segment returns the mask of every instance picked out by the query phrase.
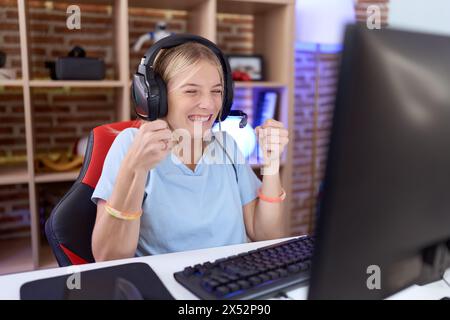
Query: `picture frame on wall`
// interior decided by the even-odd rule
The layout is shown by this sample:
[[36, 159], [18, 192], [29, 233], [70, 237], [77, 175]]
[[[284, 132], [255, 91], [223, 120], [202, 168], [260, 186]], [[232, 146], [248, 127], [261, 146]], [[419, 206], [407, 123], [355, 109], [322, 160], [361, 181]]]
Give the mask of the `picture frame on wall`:
[[238, 81], [264, 81], [264, 64], [262, 55], [244, 55], [240, 54], [236, 55], [232, 54], [226, 56], [230, 65], [231, 71], [233, 76], [233, 80]]

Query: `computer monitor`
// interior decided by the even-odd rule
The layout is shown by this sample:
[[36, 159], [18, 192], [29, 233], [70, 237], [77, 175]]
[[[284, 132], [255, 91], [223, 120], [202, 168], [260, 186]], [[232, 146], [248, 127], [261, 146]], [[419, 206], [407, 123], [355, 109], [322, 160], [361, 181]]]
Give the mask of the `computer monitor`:
[[423, 284], [441, 279], [445, 270], [450, 266], [450, 38], [388, 29], [380, 30], [369, 30], [362, 26], [351, 25], [346, 31], [337, 96], [318, 222], [308, 298], [313, 299], [381, 299], [413, 284]]

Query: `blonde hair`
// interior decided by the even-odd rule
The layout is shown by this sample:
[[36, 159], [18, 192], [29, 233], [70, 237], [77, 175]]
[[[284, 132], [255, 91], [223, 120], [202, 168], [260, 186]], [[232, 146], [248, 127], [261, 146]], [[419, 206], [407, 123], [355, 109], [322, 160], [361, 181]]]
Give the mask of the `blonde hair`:
[[[188, 42], [169, 49], [162, 49], [155, 58], [154, 67], [155, 72], [160, 75], [160, 76], [166, 84], [179, 73], [183, 72], [199, 63], [201, 61], [207, 61], [216, 67], [219, 74], [222, 91], [224, 90], [224, 76], [221, 62], [214, 52], [207, 47], [199, 43], [193, 42]], [[222, 115], [222, 106], [219, 113], [219, 120]]]

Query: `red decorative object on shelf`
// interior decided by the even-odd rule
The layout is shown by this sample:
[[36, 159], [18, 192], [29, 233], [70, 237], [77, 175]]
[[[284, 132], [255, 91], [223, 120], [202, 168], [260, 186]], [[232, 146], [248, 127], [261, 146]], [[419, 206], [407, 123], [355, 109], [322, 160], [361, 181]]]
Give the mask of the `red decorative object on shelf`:
[[249, 74], [245, 72], [239, 71], [233, 71], [232, 73], [232, 77], [234, 81], [251, 81], [251, 78]]

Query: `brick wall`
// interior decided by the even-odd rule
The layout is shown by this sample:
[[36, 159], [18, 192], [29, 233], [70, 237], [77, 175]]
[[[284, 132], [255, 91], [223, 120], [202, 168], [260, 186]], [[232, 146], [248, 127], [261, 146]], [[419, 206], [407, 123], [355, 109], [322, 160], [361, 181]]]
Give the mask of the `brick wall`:
[[113, 37], [113, 18], [112, 11], [110, 6], [100, 6], [85, 4], [80, 5], [82, 13], [82, 28], [79, 30], [69, 30], [66, 26], [66, 11], [69, 4], [62, 2], [48, 2], [49, 5], [42, 1], [28, 1], [30, 22], [29, 27], [29, 33], [31, 44], [30, 48], [31, 52], [31, 76], [33, 79], [42, 78], [48, 78], [48, 69], [45, 68], [45, 61], [50, 60], [54, 60], [60, 56], [66, 56], [68, 52], [76, 45], [83, 47], [86, 51], [87, 56], [101, 58], [105, 61], [106, 71], [106, 79], [112, 79], [116, 76], [113, 66], [114, 52], [113, 48], [114, 44]]
[[221, 49], [226, 53], [231, 54], [248, 54], [253, 53], [253, 49], [252, 45], [253, 39], [253, 26], [254, 20], [252, 15], [248, 15], [218, 14], [217, 20], [218, 44]]
[[7, 87], [0, 90], [0, 156], [4, 156], [8, 154], [17, 155], [24, 154], [26, 149], [25, 140], [25, 125], [24, 121], [23, 98], [22, 89], [20, 88]]
[[0, 239], [26, 236], [30, 234], [30, 218], [28, 200], [28, 190], [27, 185], [14, 185], [12, 186], [0, 186]]
[[367, 8], [372, 5], [376, 5], [380, 8], [381, 18], [381, 25], [383, 26], [387, 26], [389, 9], [389, 1], [391, 0], [358, 0], [355, 6], [355, 12], [357, 21], [362, 22], [366, 21], [367, 15]]
[[[295, 53], [295, 122], [294, 134], [295, 138], [293, 180], [292, 227], [291, 231], [292, 235], [312, 233], [314, 229], [315, 219], [313, 212], [316, 205], [316, 200], [318, 189], [323, 178], [326, 162], [333, 111], [339, 67], [340, 54], [317, 53], [297, 49]], [[367, 7], [374, 4], [379, 5], [381, 12], [381, 26], [387, 26], [389, 0], [359, 0], [355, 5], [355, 12], [357, 21], [362, 22], [366, 21]], [[318, 58], [320, 77], [319, 86], [319, 101], [317, 129], [315, 146], [313, 146], [313, 121], [316, 62]], [[315, 162], [313, 166], [313, 149], [315, 150]], [[315, 170], [313, 175], [314, 166]]]
[[303, 234], [308, 233], [310, 225], [314, 223], [311, 219], [311, 209], [314, 204], [312, 193], [312, 185], [313, 137], [314, 95], [316, 68], [316, 59], [319, 58], [319, 71], [320, 75], [319, 88], [318, 118], [315, 147], [316, 151], [315, 174], [315, 182], [317, 186], [322, 178], [326, 157], [329, 133], [331, 125], [333, 106], [338, 72], [339, 54], [319, 54], [317, 58], [315, 53], [296, 50], [295, 55], [296, 74], [295, 83], [295, 105], [294, 136], [295, 142], [294, 151], [292, 221], [292, 234]]
[[36, 146], [36, 152], [65, 151], [70, 150], [73, 146], [77, 138], [88, 135], [91, 129], [99, 124], [111, 122], [115, 121], [115, 90], [110, 88], [73, 88], [69, 90], [60, 88], [50, 89], [34, 88], [32, 91], [32, 96], [34, 115]]
[[[70, 4], [58, 1], [27, 1], [30, 17], [29, 33], [31, 42], [30, 49], [31, 79], [49, 79], [49, 74], [44, 64], [46, 60], [54, 60], [58, 57], [66, 55], [74, 45], [80, 45], [86, 50], [87, 56], [103, 58], [107, 67], [106, 79], [113, 79], [117, 76], [114, 67], [113, 14], [111, 6], [101, 5], [81, 4], [82, 30], [67, 30], [66, 25], [66, 8]], [[63, 151], [70, 149], [78, 138], [85, 136], [94, 127], [100, 124], [115, 121], [115, 89], [100, 89], [78, 88], [67, 89], [59, 88], [33, 88], [32, 99], [34, 115], [36, 152]], [[22, 155], [26, 154], [24, 115], [22, 90], [18, 88], [0, 88], [0, 156], [13, 155]], [[155, 23], [161, 20], [167, 21], [169, 30], [178, 33], [187, 31], [187, 13], [183, 11], [161, 10], [142, 8], [129, 8], [130, 73], [134, 72], [139, 61], [146, 49], [151, 43], [146, 43], [140, 52], [135, 53], [130, 49], [140, 35], [154, 29]], [[21, 185], [12, 187], [8, 186], [0, 188], [0, 231], [0, 237], [22, 236], [29, 232], [29, 216], [26, 186]], [[226, 53], [252, 53], [253, 17], [248, 15], [217, 14], [218, 42]], [[6, 68], [16, 68], [19, 72], [21, 68], [17, 4], [17, 0], [0, 0], [0, 50], [8, 54]], [[235, 107], [247, 111], [251, 122], [252, 116], [252, 91], [247, 89], [238, 89], [235, 95]], [[67, 190], [70, 185], [46, 184], [41, 188], [40, 196], [51, 200], [40, 204], [40, 208], [48, 207], [47, 203], [59, 198], [61, 190]], [[3, 224], [7, 219], [10, 224]]]

